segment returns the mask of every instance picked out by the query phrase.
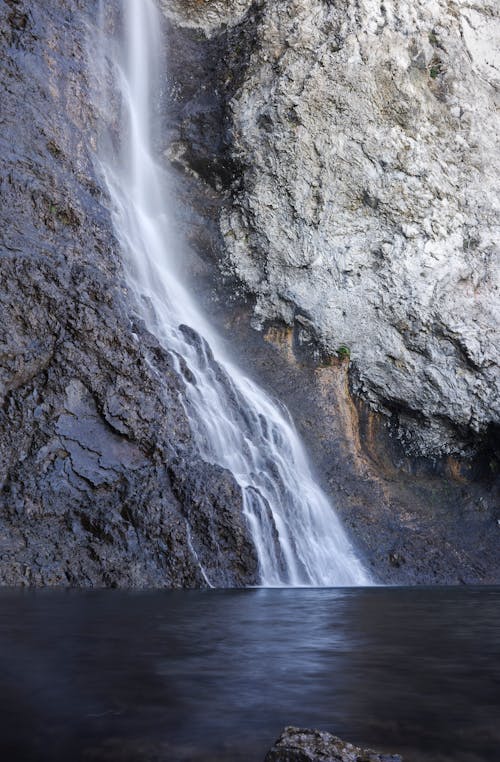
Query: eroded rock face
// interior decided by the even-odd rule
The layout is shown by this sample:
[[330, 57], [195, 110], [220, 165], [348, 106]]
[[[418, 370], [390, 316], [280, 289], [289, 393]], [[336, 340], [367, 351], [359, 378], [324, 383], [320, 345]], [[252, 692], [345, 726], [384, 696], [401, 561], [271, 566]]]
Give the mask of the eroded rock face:
[[96, 121], [87, 74], [87, 12], [91, 18], [96, 6], [83, 0], [63, 2], [0, 1], [1, 172], [0, 353], [0, 584], [148, 586], [233, 586], [256, 583], [257, 561], [241, 512], [241, 494], [230, 474], [201, 461], [192, 443], [189, 426], [178, 398], [184, 387], [174, 371], [171, 359], [136, 316], [125, 284], [118, 247], [113, 234], [106, 196], [94, 168], [93, 139]]
[[182, 26], [202, 29], [208, 36], [223, 25], [233, 26], [238, 23], [252, 4], [252, 0], [159, 0], [159, 4], [166, 16]]
[[331, 3], [320, 0], [275, 0], [263, 3], [256, 42], [243, 82], [231, 102], [234, 156], [243, 166], [242, 187], [223, 216], [222, 227], [233, 270], [256, 298], [255, 324], [278, 318], [291, 324], [298, 315], [328, 353], [347, 345], [355, 366], [356, 391], [383, 413], [396, 411], [407, 451], [414, 454], [462, 453], [500, 417], [498, 211], [499, 135], [497, 114], [500, 80], [500, 21], [498, 5], [487, 0], [472, 3], [437, 0]]
[[327, 732], [300, 729], [293, 727], [287, 727], [283, 732], [273, 747], [265, 757], [265, 762], [404, 762], [400, 755], [383, 754], [370, 750], [362, 749], [344, 741], [337, 737]]
[[[420, 448], [397, 438], [406, 415], [401, 403], [384, 400], [385, 412], [390, 404], [390, 416], [377, 412], [352, 391], [362, 386], [353, 363], [335, 357], [321, 344], [310, 314], [296, 306], [293, 326], [287, 327], [282, 319], [267, 322], [263, 331], [252, 330], [249, 325], [256, 297], [250, 288], [243, 289], [234, 274], [239, 270], [226, 261], [227, 248], [221, 240], [219, 220], [232, 216], [243, 203], [257, 204], [259, 199], [247, 197], [245, 184], [250, 168], [244, 153], [234, 150], [234, 112], [260, 50], [266, 15], [273, 9], [270, 3], [258, 2], [234, 25], [213, 27], [208, 35], [200, 32], [201, 12], [190, 18], [190, 27], [170, 18], [168, 66], [172, 96], [165, 118], [166, 155], [175, 174], [180, 228], [191, 245], [185, 255], [186, 269], [197, 298], [238, 356], [243, 368], [289, 408], [314, 464], [318, 479], [332, 498], [332, 502], [375, 579], [391, 584], [440, 583], [496, 583], [500, 575], [498, 548], [498, 451], [493, 432], [489, 442], [477, 442], [477, 457], [420, 457]], [[268, 156], [275, 157], [272, 131], [262, 144], [261, 168]], [[467, 429], [457, 434], [446, 424], [446, 431], [459, 449], [470, 438]], [[273, 203], [281, 204], [286, 194], [277, 188]], [[428, 434], [428, 423], [422, 415], [420, 433]], [[273, 163], [272, 172], [285, 171]], [[289, 267], [283, 277], [290, 277]]]

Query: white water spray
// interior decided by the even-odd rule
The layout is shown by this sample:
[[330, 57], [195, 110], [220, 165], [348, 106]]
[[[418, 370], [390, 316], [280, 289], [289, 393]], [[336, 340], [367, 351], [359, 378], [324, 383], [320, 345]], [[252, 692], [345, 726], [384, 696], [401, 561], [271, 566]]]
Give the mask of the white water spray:
[[242, 490], [244, 511], [258, 555], [261, 584], [265, 586], [326, 586], [370, 584], [370, 580], [355, 553], [331, 505], [313, 478], [303, 446], [286, 413], [225, 356], [215, 333], [193, 303], [176, 272], [176, 247], [168, 216], [169, 197], [164, 173], [153, 153], [153, 102], [160, 90], [161, 33], [162, 19], [152, 0], [123, 0], [123, 36], [113, 54], [113, 46], [107, 42], [116, 85], [121, 95], [120, 152], [104, 151], [102, 165], [113, 203], [115, 229], [125, 257], [128, 280], [147, 325], [176, 360], [177, 368], [185, 383], [185, 408], [202, 458], [230, 470]]

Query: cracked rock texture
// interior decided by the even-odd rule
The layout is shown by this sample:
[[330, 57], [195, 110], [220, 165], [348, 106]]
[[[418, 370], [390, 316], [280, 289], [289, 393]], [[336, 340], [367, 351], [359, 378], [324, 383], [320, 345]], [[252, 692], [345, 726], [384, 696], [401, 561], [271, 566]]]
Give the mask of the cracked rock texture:
[[402, 756], [396, 755], [379, 753], [372, 750], [362, 749], [342, 740], [328, 732], [290, 727], [286, 727], [273, 747], [267, 754], [264, 762], [403, 762]]
[[229, 105], [234, 158], [242, 168], [241, 182], [222, 218], [222, 228], [232, 270], [256, 298], [254, 317], [256, 326], [276, 318], [292, 324], [297, 317], [327, 353], [347, 345], [353, 362], [355, 391], [383, 414], [397, 414], [399, 433], [409, 454], [435, 455], [470, 453], [500, 419], [499, 332], [499, 151], [500, 26], [499, 5], [488, 0], [405, 0], [333, 2], [322, 0], [274, 0], [258, 3], [260, 16], [246, 71]]
[[159, 4], [167, 17], [181, 26], [203, 30], [208, 35], [219, 29], [222, 25], [233, 26], [240, 22], [252, 4], [252, 0], [159, 0]]
[[257, 561], [242, 518], [240, 491], [229, 473], [201, 461], [192, 443], [189, 426], [178, 398], [183, 390], [170, 358], [131, 310], [105, 196], [93, 168], [92, 138], [95, 124], [86, 69], [86, 15], [98, 6], [83, 0], [24, 2], [20, 0], [0, 0], [0, 85], [1, 91], [0, 160], [0, 585], [165, 586], [241, 585], [255, 583]]
[[[269, 265], [269, 277], [289, 282], [306, 271], [266, 259], [279, 247], [297, 256], [302, 249], [287, 242], [301, 230], [309, 236], [307, 224], [290, 211], [287, 187], [294, 189], [308, 157], [297, 140], [282, 134], [277, 109], [290, 91], [272, 57], [268, 69], [261, 64], [274, 38], [295, 62], [294, 76], [306, 80], [317, 49], [293, 41], [306, 31], [307, 14], [314, 8], [331, 16], [355, 4], [254, 2], [242, 16], [238, 6], [229, 2], [164, 5], [169, 19], [168, 69], [171, 98], [165, 117], [166, 156], [176, 181], [178, 226], [190, 245], [184, 256], [186, 271], [197, 298], [230, 345], [243, 368], [290, 409], [320, 480], [375, 579], [392, 584], [451, 584], [496, 583], [500, 577], [498, 468], [500, 452], [494, 426], [476, 434], [468, 424], [459, 428], [446, 419], [410, 409], [400, 389], [397, 398], [389, 394], [392, 387], [370, 390], [360, 376], [360, 359], [355, 347], [340, 331], [329, 343], [322, 338], [310, 309], [324, 284], [326, 305], [345, 298], [353, 308], [342, 319], [351, 321], [351, 330], [361, 332], [354, 317], [365, 308], [369, 315], [372, 292], [345, 295], [333, 282], [314, 280], [302, 303], [281, 301], [277, 319], [266, 320], [262, 332], [250, 328], [252, 313], [261, 313], [263, 303], [272, 315], [275, 306], [265, 274]], [[269, 110], [275, 121], [257, 135], [251, 122], [242, 132], [234, 131], [243, 98], [253, 94], [259, 107]], [[334, 133], [321, 109], [337, 90], [334, 81], [315, 103], [323, 129], [322, 141], [332, 154]], [[373, 325], [365, 320], [365, 330], [374, 342], [391, 314], [380, 314]], [[399, 367], [380, 353], [378, 371], [389, 376]], [[351, 347], [353, 362], [331, 355], [342, 342]], [[363, 276], [376, 288], [383, 281], [367, 262]], [[319, 23], [308, 22], [312, 41], [327, 33]], [[305, 87], [299, 99], [305, 110], [311, 109], [312, 90]], [[375, 210], [363, 203], [356, 208], [361, 221]], [[450, 385], [464, 382], [459, 369], [449, 377]], [[380, 285], [381, 299], [394, 299], [389, 287]], [[282, 218], [287, 224], [272, 227], [272, 242], [262, 234]], [[435, 86], [430, 73], [425, 75], [426, 88]], [[296, 36], [289, 34], [294, 17], [298, 23]], [[255, 240], [263, 241], [261, 250], [249, 246]], [[422, 393], [415, 375], [414, 396]], [[435, 458], [435, 452], [450, 449], [454, 451]], [[309, 271], [310, 279], [319, 277], [319, 269]], [[452, 363], [452, 354], [437, 363]], [[272, 198], [264, 187], [268, 182], [273, 190]], [[425, 358], [417, 353], [416, 358], [424, 367]], [[468, 375], [480, 372], [467, 365]], [[364, 387], [368, 402], [358, 393]], [[307, 125], [314, 129], [312, 112]], [[226, 237], [221, 238], [221, 216]], [[249, 266], [257, 274], [250, 280]], [[491, 34], [490, 23], [482, 36]], [[361, 63], [352, 69], [361, 74]], [[433, 362], [425, 367], [432, 374]]]

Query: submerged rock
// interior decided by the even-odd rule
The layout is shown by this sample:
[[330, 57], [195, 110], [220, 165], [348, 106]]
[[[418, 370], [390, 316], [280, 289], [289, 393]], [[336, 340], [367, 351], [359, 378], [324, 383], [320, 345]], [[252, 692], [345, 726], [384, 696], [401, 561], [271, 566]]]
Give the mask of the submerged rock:
[[379, 753], [371, 750], [362, 749], [344, 741], [330, 733], [316, 730], [306, 730], [287, 726], [273, 747], [266, 755], [265, 762], [403, 762], [402, 756], [396, 755]]

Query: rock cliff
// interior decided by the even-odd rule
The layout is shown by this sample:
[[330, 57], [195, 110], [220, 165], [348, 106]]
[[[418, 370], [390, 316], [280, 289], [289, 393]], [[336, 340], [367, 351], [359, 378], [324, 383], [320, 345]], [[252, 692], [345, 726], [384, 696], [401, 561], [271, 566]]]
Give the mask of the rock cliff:
[[[196, 290], [250, 369], [292, 409], [323, 483], [378, 579], [393, 582], [492, 582], [499, 578], [498, 519], [493, 480], [498, 457], [493, 439], [498, 413], [495, 242], [495, 135], [492, 106], [498, 91], [496, 61], [492, 53], [498, 14], [493, 5], [437, 2], [335, 4], [321, 1], [161, 0], [170, 26], [170, 110], [163, 117], [166, 158], [176, 173], [177, 221], [190, 245], [184, 255]], [[0, 580], [1, 584], [159, 586], [242, 585], [256, 582], [256, 558], [241, 512], [241, 497], [230, 474], [199, 460], [179, 397], [184, 390], [170, 359], [136, 314], [127, 291], [104, 188], [94, 167], [96, 116], [91, 104], [86, 47], [98, 4], [90, 1], [0, 0], [0, 170]], [[450, 454], [470, 456], [471, 474], [485, 479], [476, 485], [458, 457], [433, 458]], [[479, 472], [472, 456], [483, 451]], [[249, 329], [251, 315], [261, 333]]]
[[[403, 41], [412, 24], [409, 6], [402, 4], [383, 34], [370, 27], [372, 5], [308, 2], [213, 2], [201, 3], [161, 3], [170, 22], [168, 61], [173, 93], [165, 122], [168, 141], [166, 156], [176, 174], [178, 197], [184, 210], [177, 221], [191, 245], [185, 265], [201, 302], [238, 354], [240, 363], [290, 408], [324, 486], [378, 580], [395, 583], [495, 581], [500, 573], [498, 549], [498, 404], [496, 291], [492, 216], [478, 211], [480, 205], [496, 203], [492, 191], [482, 202], [476, 183], [493, 181], [488, 150], [494, 135], [471, 124], [478, 152], [462, 165], [455, 155], [449, 157], [462, 178], [476, 176], [473, 208], [482, 221], [488, 257], [460, 247], [455, 251], [445, 236], [435, 240], [449, 252], [448, 270], [443, 259], [429, 282], [410, 275], [410, 250], [388, 251], [385, 260], [368, 255], [375, 229], [391, 229], [398, 240], [396, 216], [401, 221], [395, 169], [381, 163], [377, 174], [380, 191], [395, 196], [394, 220], [379, 204], [350, 202], [372, 176], [371, 161], [360, 151], [349, 150], [364, 129], [382, 153], [388, 134], [402, 139], [402, 128], [395, 122], [400, 88], [417, 88], [416, 109], [422, 108], [424, 133], [411, 143], [429, 165], [424, 171], [446, 183], [446, 164], [432, 161], [438, 146], [428, 120], [440, 119], [440, 139], [447, 156], [446, 137], [454, 140], [453, 119], [437, 90], [438, 72], [391, 58]], [[469, 61], [464, 72], [470, 109], [484, 109], [486, 125], [491, 124], [496, 90], [478, 75], [479, 59], [472, 63], [456, 35], [460, 18], [450, 6], [449, 48]], [[459, 349], [458, 334], [441, 335], [438, 323], [448, 319], [466, 293], [471, 312], [461, 309], [460, 318], [482, 341], [491, 358], [475, 368]], [[383, 337], [399, 336], [409, 341], [410, 333], [391, 326], [406, 309], [410, 323], [417, 309], [422, 330], [412, 334], [411, 367], [391, 357]], [[413, 49], [412, 34], [429, 53], [437, 41], [437, 5], [415, 6], [415, 27], [407, 42]], [[425, 209], [417, 189], [401, 169], [398, 176], [408, 208]], [[358, 36], [370, 50], [349, 63], [344, 42], [333, 34], [340, 24], [353, 47]], [[330, 260], [305, 265], [303, 241], [321, 241]], [[478, 287], [452, 287], [458, 269], [467, 258]], [[320, 219], [307, 218], [309, 189], [326, 199]], [[465, 422], [463, 405], [482, 411], [483, 423]], [[343, 272], [347, 246], [358, 263], [350, 274]], [[470, 91], [477, 76], [485, 93], [475, 104]], [[387, 67], [370, 68], [377, 55], [387, 59]], [[382, 91], [392, 88], [392, 100], [383, 106]], [[321, 320], [327, 314], [338, 319], [338, 328]], [[445, 381], [432, 385], [428, 379], [435, 372]], [[321, 141], [322, 156], [311, 146], [313, 138]], [[457, 195], [457, 203], [472, 191], [469, 185]], [[293, 98], [298, 116], [283, 106]], [[350, 160], [359, 168], [339, 172]], [[496, 15], [480, 11], [493, 24]], [[442, 299], [448, 293], [448, 318]], [[417, 334], [430, 344], [415, 344]]]
[[0, 4], [1, 169], [0, 178], [0, 303], [0, 583], [13, 585], [204, 586], [208, 580], [219, 587], [256, 582], [256, 557], [241, 515], [241, 496], [230, 474], [200, 461], [179, 398], [183, 388], [166, 353], [132, 312], [108, 210], [108, 201], [94, 167], [96, 113], [92, 110], [87, 71], [89, 22], [97, 7], [95, 3], [3, 0]]
[[354, 365], [353, 388], [378, 411], [397, 414], [399, 433], [408, 453], [431, 455], [468, 452], [500, 420], [499, 327], [499, 157], [500, 17], [497, 3], [438, 0], [332, 3], [321, 0], [278, 0], [262, 3], [256, 38], [243, 81], [230, 102], [233, 154], [242, 168], [242, 181], [221, 221], [232, 269], [255, 297], [254, 322], [259, 326], [276, 317], [291, 325], [297, 319], [330, 355], [345, 346]]

